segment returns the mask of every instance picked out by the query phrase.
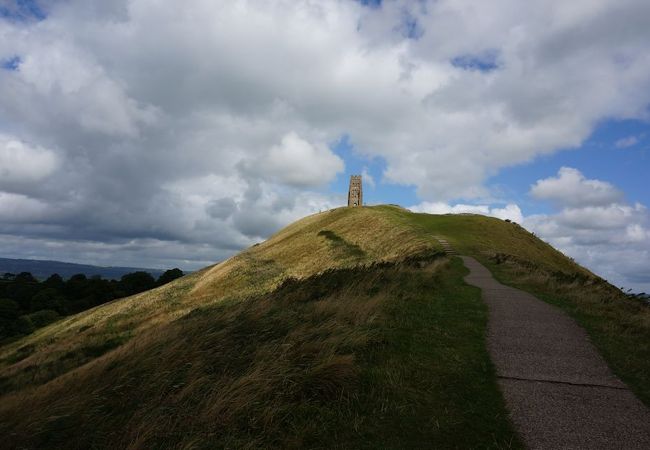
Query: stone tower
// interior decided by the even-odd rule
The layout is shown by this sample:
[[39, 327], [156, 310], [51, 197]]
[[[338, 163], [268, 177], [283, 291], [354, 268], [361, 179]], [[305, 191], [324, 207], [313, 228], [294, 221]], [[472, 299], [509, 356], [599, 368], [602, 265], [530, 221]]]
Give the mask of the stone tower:
[[350, 177], [350, 181], [348, 197], [348, 207], [359, 207], [363, 205], [362, 179], [361, 175], [353, 175]]

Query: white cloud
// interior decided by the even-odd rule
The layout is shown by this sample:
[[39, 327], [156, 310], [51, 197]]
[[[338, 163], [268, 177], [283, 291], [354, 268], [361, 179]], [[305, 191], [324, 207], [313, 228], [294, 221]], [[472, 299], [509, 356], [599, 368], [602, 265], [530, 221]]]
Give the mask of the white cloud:
[[431, 214], [456, 214], [467, 213], [488, 215], [489, 211], [489, 206], [485, 205], [468, 205], [462, 204], [452, 205], [442, 202], [423, 202], [419, 204], [409, 207], [409, 209], [415, 212], [423, 212]]
[[629, 137], [622, 138], [618, 140], [614, 143], [617, 148], [625, 148], [630, 147], [636, 145], [639, 141], [639, 137], [635, 136], [627, 136]]
[[373, 177], [369, 172], [367, 167], [364, 167], [361, 174], [363, 181], [363, 183], [374, 189], [376, 187], [376, 183]]
[[518, 205], [514, 204], [509, 204], [502, 208], [493, 208], [489, 214], [493, 216], [504, 220], [508, 219], [518, 223], [522, 222], [523, 218], [522, 212]]
[[494, 208], [487, 205], [474, 205], [460, 204], [452, 205], [442, 202], [423, 202], [417, 205], [408, 208], [415, 212], [423, 212], [431, 214], [464, 214], [462, 213], [477, 214], [495, 217], [505, 220], [507, 219], [519, 223], [523, 220], [523, 215], [518, 205], [514, 204], [509, 204], [502, 208]]
[[560, 206], [572, 206], [576, 207], [606, 205], [622, 200], [623, 194], [609, 183], [597, 180], [586, 179], [582, 173], [576, 169], [567, 167], [562, 167], [559, 171], [557, 176], [539, 180], [531, 187], [531, 194], [536, 198], [544, 200], [549, 200]]
[[267, 155], [253, 164], [260, 177], [269, 176], [286, 184], [299, 187], [317, 186], [322, 185], [332, 180], [336, 174], [344, 170], [344, 164], [342, 159], [336, 155], [324, 145], [313, 145], [300, 137], [296, 132], [290, 132], [283, 136], [279, 145], [272, 146]]
[[[20, 56], [19, 70], [0, 70], [0, 133], [42, 152], [33, 152], [15, 179], [32, 177], [32, 183], [5, 187], [51, 207], [55, 213], [32, 221], [27, 214], [21, 227], [1, 230], [34, 240], [80, 240], [117, 246], [137, 240], [144, 254], [161, 254], [156, 243], [167, 242], [179, 252], [178, 260], [210, 253], [217, 259], [309, 211], [344, 202], [335, 195], [316, 194], [304, 189], [325, 183], [344, 167], [342, 160], [325, 145], [348, 135], [357, 156], [383, 159], [387, 165], [381, 180], [415, 186], [422, 202], [470, 201], [486, 194], [484, 181], [502, 168], [581, 143], [602, 118], [644, 118], [650, 101], [649, 4], [646, 0], [568, 2], [560, 0], [530, 1], [525, 11], [512, 0], [495, 1], [384, 2], [381, 8], [367, 8], [355, 1], [261, 0], [154, 2], [147, 0], [73, 0], [48, 3], [48, 17], [42, 21], [13, 22], [0, 19], [0, 59]], [[460, 56], [465, 62], [488, 55], [498, 64], [494, 71], [468, 70], [451, 63]], [[591, 206], [605, 206], [609, 198], [585, 180], [577, 180], [579, 188], [597, 192]], [[509, 206], [478, 211], [518, 220], [519, 212]], [[404, 18], [417, 22], [418, 39], [408, 39]], [[59, 170], [48, 168], [47, 151], [51, 152]]]
[[478, 214], [511, 220], [522, 225], [596, 273], [615, 285], [650, 293], [650, 216], [646, 207], [638, 203], [632, 205], [618, 201], [618, 196], [612, 195], [609, 203], [603, 204], [606, 196], [602, 195], [602, 186], [606, 192], [618, 192], [614, 186], [600, 180], [585, 180], [578, 171], [561, 169], [558, 177], [539, 181], [533, 186], [540, 186], [541, 181], [542, 192], [554, 199], [557, 192], [564, 192], [563, 188], [572, 189], [584, 198], [600, 204], [566, 205], [553, 214], [537, 214], [524, 217], [518, 205], [510, 203], [501, 208], [485, 204], [450, 204], [443, 202], [423, 202], [409, 208], [414, 211], [435, 214], [460, 214], [465, 213]]
[[0, 191], [0, 221], [5, 224], [9, 224], [20, 223], [24, 221], [38, 221], [43, 219], [48, 211], [48, 206], [39, 200], [31, 198], [21, 194], [15, 194]]
[[[523, 225], [580, 263], [619, 287], [633, 288], [637, 291], [650, 292], [650, 217], [645, 206], [638, 203], [633, 205], [622, 202], [617, 189], [610, 184], [599, 180], [586, 180], [577, 170], [563, 168], [558, 177], [539, 181], [531, 188], [531, 193], [553, 200], [562, 208], [554, 214], [544, 214], [528, 216], [523, 220]], [[573, 194], [572, 201], [565, 201], [561, 195], [565, 192]], [[578, 203], [575, 199], [581, 199], [583, 203]]]
[[621, 222], [620, 226], [604, 229], [589, 229], [581, 227], [573, 227], [571, 223], [565, 223], [561, 213], [557, 215], [537, 215], [524, 218], [523, 225], [583, 265], [617, 286], [631, 288], [637, 291], [650, 292], [650, 238], [650, 230], [647, 214], [641, 214], [630, 217], [626, 223]]
[[574, 229], [596, 230], [613, 229], [619, 229], [626, 226], [630, 221], [645, 213], [645, 208], [639, 204], [633, 206], [621, 204], [611, 204], [606, 206], [588, 206], [573, 208], [564, 208], [557, 216], [557, 220], [562, 224], [570, 227]]
[[59, 160], [57, 156], [54, 152], [39, 146], [33, 146], [6, 135], [0, 134], [0, 189], [10, 184], [37, 182], [45, 178], [53, 173], [58, 168]]
[[17, 41], [11, 42], [22, 51], [19, 70], [3, 75], [0, 93], [5, 100], [3, 105], [7, 115], [13, 119], [34, 123], [43, 128], [63, 127], [76, 129], [81, 133], [99, 133], [111, 136], [122, 136], [137, 137], [139, 125], [152, 123], [156, 118], [156, 107], [141, 105], [126, 93], [126, 87], [119, 80], [113, 79], [106, 73], [106, 69], [96, 62], [94, 56], [68, 40], [66, 35], [62, 35], [60, 30], [54, 30], [44, 24], [32, 33], [11, 29], [7, 30], [6, 36], [10, 41], [25, 38], [24, 42]]

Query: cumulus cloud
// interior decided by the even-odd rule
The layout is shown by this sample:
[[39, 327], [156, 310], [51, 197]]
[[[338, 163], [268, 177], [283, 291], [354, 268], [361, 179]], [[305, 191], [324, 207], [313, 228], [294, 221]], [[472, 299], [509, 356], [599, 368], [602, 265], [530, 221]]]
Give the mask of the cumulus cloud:
[[19, 224], [25, 221], [37, 221], [47, 217], [48, 206], [42, 202], [28, 197], [24, 195], [2, 192], [0, 190], [0, 217], [4, 219], [2, 225], [7, 226], [13, 224]]
[[[598, 180], [586, 180], [577, 170], [564, 168], [560, 172], [559, 177], [540, 180], [531, 187], [531, 194], [555, 200], [560, 209], [552, 214], [539, 214], [526, 217], [523, 222], [525, 227], [535, 232], [541, 237], [599, 275], [620, 287], [624, 287], [646, 292], [650, 292], [650, 273], [647, 268], [650, 267], [650, 217], [646, 207], [639, 203], [631, 204], [623, 202], [615, 187], [608, 183]], [[585, 201], [582, 205], [572, 200], [564, 201], [562, 195], [565, 187], [569, 193], [575, 192], [578, 197]]]
[[592, 230], [619, 229], [626, 226], [630, 221], [635, 219], [639, 215], [645, 214], [645, 209], [642, 205], [638, 204], [634, 206], [617, 204], [612, 204], [605, 206], [587, 206], [575, 208], [566, 208], [561, 211], [556, 219], [562, 224], [575, 229]]
[[521, 210], [517, 204], [508, 204], [502, 208], [496, 208], [489, 205], [478, 205], [458, 204], [452, 205], [442, 202], [423, 202], [417, 205], [408, 208], [415, 212], [423, 212], [431, 214], [461, 214], [465, 213], [474, 214], [479, 214], [499, 218], [503, 220], [507, 219], [519, 223], [523, 220], [523, 215]]
[[[526, 12], [512, 0], [495, 1], [383, 2], [381, 8], [368, 8], [355, 1], [261, 0], [154, 2], [146, 0], [72, 0], [49, 3], [38, 21], [0, 18], [0, 61], [17, 58], [15, 70], [0, 69], [0, 133], [30, 148], [29, 164], [13, 163], [0, 189], [50, 207], [46, 216], [21, 215], [21, 225], [11, 228], [18, 218], [5, 209], [0, 217], [0, 232], [25, 240], [25, 247], [70, 240], [80, 256], [96, 254], [94, 245], [124, 248], [136, 241], [144, 256], [162, 253], [158, 246], [167, 243], [178, 251], [178, 261], [195, 260], [191, 268], [201, 265], [211, 250], [215, 260], [270, 233], [294, 218], [330, 205], [344, 204], [344, 197], [317, 190], [344, 169], [344, 162], [326, 145], [347, 136], [357, 157], [378, 158], [386, 166], [381, 181], [414, 186], [422, 202], [472, 201], [489, 193], [483, 182], [502, 168], [528, 161], [540, 155], [580, 145], [602, 118], [645, 118], [650, 100], [649, 3], [645, 0], [585, 2], [547, 1], [528, 2]], [[518, 220], [517, 210], [488, 207], [488, 213]], [[591, 206], [605, 206], [608, 200], [599, 193]], [[576, 183], [593, 193], [587, 179]]]
[[[26, 36], [26, 42], [15, 42], [16, 47], [24, 50], [20, 57], [18, 70], [3, 74], [0, 93], [7, 101], [3, 102], [5, 113], [14, 121], [22, 120], [38, 124], [42, 128], [57, 132], [54, 127], [74, 128], [80, 133], [97, 133], [112, 136], [136, 137], [140, 124], [152, 123], [156, 118], [156, 109], [151, 105], [141, 105], [127, 94], [125, 86], [109, 76], [93, 55], [61, 36], [60, 31], [48, 30], [43, 24], [43, 29], [25, 35], [23, 30], [5, 27], [5, 36], [11, 40]], [[51, 40], [49, 49], [45, 44], [45, 40]]]
[[28, 183], [41, 181], [55, 171], [58, 167], [60, 162], [56, 154], [52, 151], [39, 146], [32, 146], [15, 138], [0, 133], [0, 189], [4, 188], [6, 189], [11, 185]]
[[576, 169], [568, 167], [562, 167], [559, 171], [556, 177], [552, 177], [545, 179], [539, 180], [531, 187], [531, 194], [536, 198], [544, 200], [549, 200], [560, 206], [596, 206], [609, 205], [622, 199], [623, 193], [609, 183], [597, 180], [586, 179], [582, 173]]
[[272, 146], [267, 155], [251, 165], [260, 177], [268, 177], [292, 186], [301, 187], [306, 187], [323, 185], [335, 177], [337, 173], [343, 171], [344, 165], [343, 160], [332, 152], [325, 144], [313, 145], [300, 137], [297, 133], [291, 132], [283, 136], [279, 145]]
[[[562, 168], [556, 177], [539, 180], [531, 186], [531, 195], [536, 196], [542, 194], [543, 198], [553, 200], [558, 209], [554, 213], [524, 216], [519, 206], [513, 203], [501, 207], [485, 204], [450, 204], [443, 202], [423, 202], [409, 208], [414, 211], [435, 214], [460, 214], [464, 213], [479, 214], [510, 220], [519, 223], [597, 274], [619, 287], [631, 288], [638, 292], [650, 292], [650, 215], [646, 207], [640, 203], [630, 204], [623, 201], [617, 188], [604, 181], [587, 179], [575, 169]], [[581, 205], [572, 198], [567, 201], [564, 196], [566, 192], [572, 192], [584, 199]]]

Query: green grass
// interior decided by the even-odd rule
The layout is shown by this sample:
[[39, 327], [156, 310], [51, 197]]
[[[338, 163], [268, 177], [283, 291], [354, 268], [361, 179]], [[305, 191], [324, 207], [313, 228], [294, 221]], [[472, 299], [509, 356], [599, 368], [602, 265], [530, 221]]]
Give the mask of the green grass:
[[62, 378], [57, 384], [44, 386], [31, 396], [29, 412], [21, 408], [23, 397], [8, 398], [17, 408], [0, 412], [0, 428], [9, 445], [57, 448], [137, 447], [151, 448], [520, 448], [508, 420], [485, 346], [486, 311], [477, 289], [463, 284], [465, 270], [457, 259], [450, 265], [432, 253], [398, 264], [386, 263], [330, 271], [305, 279], [288, 279], [273, 292], [243, 301], [234, 300], [198, 309], [137, 342], [128, 342], [118, 351]]
[[500, 282], [529, 292], [541, 299], [562, 309], [579, 323], [588, 333], [592, 341], [615, 374], [621, 378], [644, 403], [650, 407], [650, 308], [639, 301], [627, 298], [617, 289], [601, 280], [577, 278], [573, 281], [558, 279], [558, 275], [537, 270], [533, 276], [529, 270], [523, 270], [514, 263], [508, 264], [496, 264], [492, 259], [484, 262]]
[[[289, 226], [259, 245], [254, 246], [215, 266], [211, 266], [156, 289], [124, 299], [118, 300], [64, 319], [38, 330], [29, 336], [0, 347], [0, 380], [13, 380], [2, 384], [7, 388], [25, 388], [56, 377], [88, 362], [92, 358], [74, 358], [66, 360], [66, 364], [59, 364], [61, 355], [72, 352], [82, 353], [89, 342], [100, 344], [116, 335], [128, 334], [137, 340], [151, 329], [171, 322], [195, 309], [230, 299], [240, 300], [270, 292], [289, 277], [304, 278], [325, 270], [348, 267], [382, 261], [395, 261], [429, 248], [429, 244], [406, 227], [395, 227], [387, 217], [373, 208], [340, 208], [307, 217]], [[21, 346], [29, 345], [34, 351], [18, 363], [13, 356]]]
[[592, 341], [614, 372], [624, 381], [646, 405], [650, 406], [650, 308], [637, 301], [629, 299], [619, 290], [565, 256], [518, 225], [478, 215], [437, 215], [398, 213], [393, 209], [388, 211], [397, 223], [418, 227], [424, 236], [443, 236], [462, 254], [473, 256], [489, 268], [500, 282], [519, 288], [563, 309], [586, 329]]
[[366, 256], [365, 252], [357, 245], [350, 243], [331, 230], [322, 230], [317, 233], [318, 236], [322, 236], [329, 241], [332, 248], [341, 253], [341, 258], [347, 258], [349, 257], [361, 260]]
[[[26, 365], [15, 371], [9, 376], [0, 376], [0, 395], [19, 390], [35, 385], [41, 385], [91, 361], [120, 346], [131, 338], [131, 334], [127, 332], [118, 334], [113, 333], [90, 337], [86, 340], [84, 345], [66, 351], [61, 350], [42, 363], [38, 364]], [[8, 357], [9, 362], [18, 363], [34, 353], [34, 348], [28, 345], [20, 348]]]
[[538, 265], [552, 270], [573, 273], [578, 272], [587, 275], [592, 275], [589, 271], [579, 266], [560, 252], [517, 224], [486, 216], [466, 214], [458, 215], [438, 215], [411, 213], [388, 207], [381, 207], [386, 213], [391, 215], [394, 221], [405, 226], [416, 229], [431, 239], [435, 236], [445, 237], [452, 246], [462, 254], [485, 258], [496, 253], [514, 255], [523, 260], [531, 261]]
[[450, 266], [432, 276], [419, 272], [410, 273], [399, 280], [395, 300], [388, 305], [388, 318], [382, 330], [386, 346], [368, 355], [370, 363], [364, 381], [368, 396], [367, 405], [372, 406], [369, 416], [374, 418], [365, 438], [368, 448], [520, 448], [520, 442], [514, 434], [506, 416], [504, 404], [495, 381], [495, 374], [485, 347], [487, 311], [480, 297], [480, 291], [465, 284], [461, 279], [467, 272], [459, 259], [454, 259]]
[[507, 417], [485, 346], [487, 312], [479, 291], [461, 281], [465, 271], [459, 259], [445, 259], [434, 236], [444, 236], [457, 249], [482, 261], [505, 283], [518, 285], [564, 308], [584, 325], [615, 371], [647, 402], [650, 370], [648, 310], [621, 298], [621, 293], [517, 225], [486, 217], [414, 214], [396, 207], [341, 208], [307, 217], [228, 260], [154, 290], [108, 304], [56, 322], [24, 338], [0, 347], [0, 429], [7, 447], [96, 448], [521, 448]]

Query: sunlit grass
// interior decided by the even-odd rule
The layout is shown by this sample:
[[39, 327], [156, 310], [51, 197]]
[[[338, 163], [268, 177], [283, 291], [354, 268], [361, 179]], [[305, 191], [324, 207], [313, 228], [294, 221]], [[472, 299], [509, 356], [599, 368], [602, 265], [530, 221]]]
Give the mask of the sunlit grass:
[[519, 447], [519, 442], [512, 433], [485, 346], [486, 311], [478, 290], [463, 283], [461, 260], [444, 258], [435, 236], [443, 236], [462, 253], [477, 257], [505, 282], [521, 286], [562, 307], [584, 324], [614, 369], [647, 401], [649, 365], [648, 311], [625, 299], [618, 291], [515, 224], [480, 216], [414, 214], [397, 207], [382, 206], [366, 208], [341, 208], [304, 218], [262, 242], [227, 260], [159, 288], [66, 318], [0, 349], [0, 430], [19, 446], [85, 448], [117, 446], [123, 448], [290, 448]]
[[[187, 276], [159, 288], [124, 299], [117, 300], [70, 317], [42, 329], [23, 339], [0, 348], [0, 390], [4, 378], [15, 378], [8, 386], [20, 386], [32, 382], [39, 383], [73, 367], [75, 363], [84, 364], [89, 358], [76, 358], [63, 365], [54, 363], [64, 355], [85, 347], [89, 340], [101, 346], [101, 341], [113, 339], [117, 335], [127, 334], [137, 336], [151, 327], [164, 324], [183, 316], [197, 307], [218, 302], [224, 299], [241, 299], [271, 291], [288, 277], [305, 277], [332, 268], [351, 267], [358, 264], [394, 260], [428, 247], [426, 241], [408, 229], [394, 227], [392, 222], [370, 208], [339, 208], [302, 219], [281, 231], [263, 243], [252, 247], [224, 262]], [[336, 235], [355, 251], [349, 254], [332, 245], [332, 241], [322, 234], [324, 230]], [[15, 355], [24, 345], [32, 348], [32, 354], [15, 363]], [[52, 367], [52, 372], [34, 377], [31, 373], [42, 373], [41, 367]]]
[[304, 279], [288, 279], [272, 292], [242, 300], [229, 299], [195, 310], [183, 318], [147, 332], [110, 353], [33, 390], [6, 396], [0, 409], [0, 431], [12, 433], [12, 441], [25, 446], [64, 448], [196, 448], [429, 448], [519, 448], [519, 443], [508, 421], [485, 346], [486, 310], [476, 289], [461, 282], [465, 271], [458, 259], [451, 263], [439, 254], [430, 253], [395, 264], [386, 263], [331, 270]]
[[621, 291], [568, 258], [518, 225], [479, 215], [453, 215], [397, 214], [391, 210], [395, 223], [410, 224], [418, 227], [424, 235], [431, 236], [436, 235], [443, 236], [462, 254], [473, 256], [486, 265], [501, 282], [521, 288], [563, 309], [587, 330], [593, 342], [615, 373], [627, 383], [640, 399], [650, 406], [650, 308], [639, 301], [627, 298]]

